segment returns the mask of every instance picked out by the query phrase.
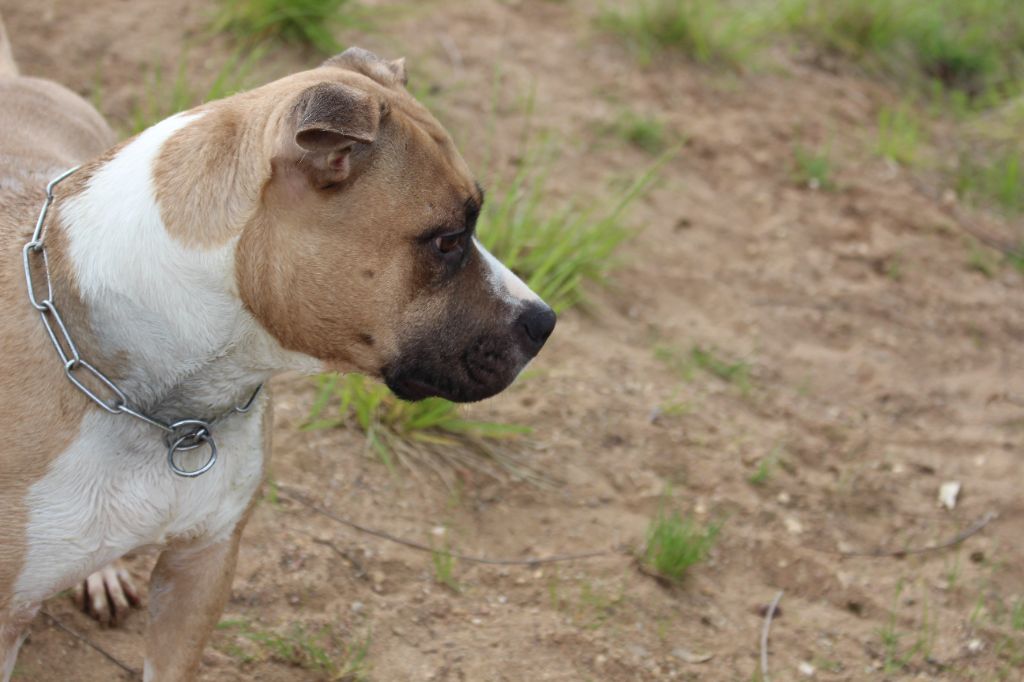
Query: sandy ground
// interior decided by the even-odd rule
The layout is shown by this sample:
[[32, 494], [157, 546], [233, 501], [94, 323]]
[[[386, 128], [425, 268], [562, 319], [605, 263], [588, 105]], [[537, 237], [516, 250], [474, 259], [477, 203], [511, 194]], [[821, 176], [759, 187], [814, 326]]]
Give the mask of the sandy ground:
[[[657, 187], [631, 214], [637, 230], [613, 290], [596, 296], [592, 313], [567, 313], [530, 376], [501, 397], [470, 409], [471, 416], [532, 425], [531, 464], [564, 483], [553, 489], [468, 475], [455, 493], [406, 473], [393, 474], [365, 453], [357, 432], [299, 432], [313, 393], [308, 379], [280, 381], [272, 478], [346, 518], [411, 539], [498, 558], [606, 549], [612, 556], [541, 567], [454, 566], [459, 593], [435, 583], [431, 556], [355, 532], [280, 496], [260, 503], [246, 533], [230, 603], [201, 667], [203, 681], [331, 679], [327, 672], [287, 662], [287, 655], [241, 631], [312, 640], [337, 662], [356, 659], [364, 642], [366, 678], [384, 682], [413, 680], [755, 680], [764, 607], [780, 589], [785, 592], [770, 635], [773, 680], [801, 680], [804, 662], [823, 680], [1022, 680], [1024, 633], [1011, 627], [1010, 611], [1024, 596], [1022, 469], [1024, 330], [1020, 273], [1005, 267], [989, 278], [968, 266], [969, 238], [936, 197], [942, 189], [870, 154], [878, 108], [901, 96], [882, 85], [782, 51], [744, 74], [726, 73], [671, 60], [643, 68], [592, 24], [597, 2], [483, 1], [381, 6], [378, 30], [343, 37], [389, 56], [407, 55], [417, 91], [427, 93], [474, 166], [506, 170], [523, 154], [524, 100], [535, 87], [534, 129], [549, 131], [562, 152], [553, 175], [557, 195], [600, 199], [613, 180], [636, 175], [652, 158], [609, 134], [605, 126], [626, 108], [657, 114], [684, 143]], [[24, 72], [59, 80], [91, 98], [119, 126], [151, 88], [154, 65], [173, 71], [185, 50], [194, 81], [207, 84], [232, 49], [228, 40], [206, 34], [208, 5], [140, 0], [0, 0]], [[638, 570], [631, 556], [669, 485], [674, 507], [724, 524], [712, 555], [680, 587], [667, 588]], [[14, 679], [95, 681], [130, 678], [101, 655], [40, 617], [22, 651]], [[101, 629], [60, 596], [46, 606], [60, 620], [134, 667], [141, 667], [143, 612], [117, 629]], [[695, 344], [752, 368], [749, 392], [701, 371], [686, 379], [656, 357], [655, 346], [686, 355]], [[838, 188], [830, 193], [798, 187], [792, 180], [793, 148], [831, 144]], [[998, 518], [956, 549], [903, 557], [848, 557], [838, 552], [926, 546], [954, 536], [990, 511]], [[318, 62], [317, 55], [287, 48], [271, 54], [254, 77], [268, 79]], [[955, 480], [964, 486], [955, 511], [940, 509], [935, 498], [942, 482]], [[1007, 234], [1012, 225], [980, 210], [963, 210], [979, 228]], [[748, 479], [766, 456], [779, 462], [763, 486]], [[143, 582], [153, 557], [132, 558], [132, 570]]]

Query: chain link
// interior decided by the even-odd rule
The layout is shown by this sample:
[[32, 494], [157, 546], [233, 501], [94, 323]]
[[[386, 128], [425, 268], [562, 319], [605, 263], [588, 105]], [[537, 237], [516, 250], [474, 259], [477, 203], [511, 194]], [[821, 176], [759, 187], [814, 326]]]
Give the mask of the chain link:
[[[65, 374], [71, 383], [96, 405], [111, 414], [124, 414], [163, 430], [168, 448], [167, 460], [169, 466], [175, 474], [185, 477], [196, 477], [209, 470], [216, 463], [218, 452], [210, 422], [198, 419], [183, 419], [168, 423], [146, 414], [132, 405], [125, 394], [116, 383], [82, 357], [55, 303], [47, 255], [43, 240], [46, 218], [50, 207], [54, 200], [54, 187], [80, 168], [76, 166], [55, 178], [46, 186], [46, 197], [40, 212], [31, 239], [24, 245], [22, 258], [29, 302], [39, 313], [42, 324], [63, 365]], [[175, 460], [176, 453], [197, 449], [205, 444], [211, 449], [207, 461], [197, 469], [183, 469]], [[250, 410], [262, 388], [262, 384], [257, 386], [246, 402], [217, 417], [212, 422], [235, 412], [244, 413]], [[33, 269], [45, 276], [45, 296], [40, 299]], [[97, 393], [97, 386], [108, 395], [104, 397]], [[91, 380], [92, 387], [83, 380]]]

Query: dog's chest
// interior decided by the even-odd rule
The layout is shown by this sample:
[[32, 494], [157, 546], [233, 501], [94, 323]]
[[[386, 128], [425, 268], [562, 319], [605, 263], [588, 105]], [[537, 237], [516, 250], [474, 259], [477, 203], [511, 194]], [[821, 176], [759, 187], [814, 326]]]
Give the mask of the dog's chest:
[[[181, 539], [217, 540], [230, 534], [245, 511], [260, 482], [263, 469], [262, 434], [262, 404], [246, 415], [235, 415], [214, 427], [220, 457], [213, 469], [197, 478], [187, 480], [172, 473], [166, 463], [167, 449], [158, 430], [120, 415], [109, 415], [100, 411], [90, 412], [83, 421], [76, 441], [52, 463], [48, 473], [31, 487], [26, 496], [29, 517], [26, 530], [27, 554], [15, 591], [18, 598], [27, 601], [42, 600], [130, 550]], [[194, 455], [205, 460], [205, 447]]]

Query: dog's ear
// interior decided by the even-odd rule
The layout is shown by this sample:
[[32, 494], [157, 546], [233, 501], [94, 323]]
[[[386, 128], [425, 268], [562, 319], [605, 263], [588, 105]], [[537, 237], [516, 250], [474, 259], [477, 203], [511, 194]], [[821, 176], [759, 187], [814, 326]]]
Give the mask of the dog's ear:
[[300, 151], [297, 162], [316, 187], [332, 186], [345, 180], [351, 173], [351, 153], [355, 144], [372, 144], [376, 138], [381, 118], [385, 111], [384, 104], [373, 95], [339, 83], [323, 83], [305, 90], [300, 96], [294, 110], [294, 142]]
[[408, 80], [404, 58], [388, 61], [367, 50], [353, 46], [340, 54], [330, 58], [324, 62], [321, 66], [345, 68], [365, 75], [386, 86], [406, 85]]

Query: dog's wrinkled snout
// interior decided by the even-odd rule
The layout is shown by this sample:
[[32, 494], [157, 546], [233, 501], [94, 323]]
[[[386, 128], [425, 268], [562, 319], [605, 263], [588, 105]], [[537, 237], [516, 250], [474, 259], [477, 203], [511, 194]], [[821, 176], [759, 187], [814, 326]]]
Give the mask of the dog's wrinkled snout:
[[555, 326], [557, 317], [553, 310], [544, 303], [538, 302], [530, 304], [517, 318], [515, 324], [520, 344], [523, 350], [532, 357], [539, 352], [553, 331]]

